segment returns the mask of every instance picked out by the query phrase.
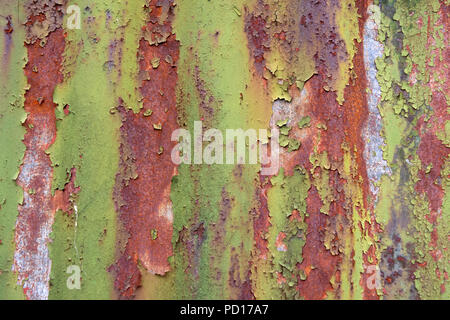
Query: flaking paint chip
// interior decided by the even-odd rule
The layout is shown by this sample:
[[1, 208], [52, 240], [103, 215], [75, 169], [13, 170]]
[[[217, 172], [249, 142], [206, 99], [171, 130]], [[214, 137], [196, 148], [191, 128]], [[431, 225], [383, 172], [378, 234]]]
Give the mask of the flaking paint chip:
[[288, 120], [289, 119], [284, 119], [286, 120], [278, 120], [276, 123], [277, 126], [280, 127], [281, 127], [287, 124]]
[[285, 135], [285, 136], [289, 135], [289, 133], [291, 129], [291, 128], [286, 126], [282, 126], [280, 129], [280, 134]]
[[240, 17], [241, 15], [241, 13], [239, 9], [235, 6], [233, 6], [233, 10], [236, 14], [237, 15]]
[[165, 60], [169, 65], [173, 65], [173, 59], [171, 55], [167, 55], [165, 58]]
[[151, 62], [153, 69], [155, 69], [159, 67], [160, 62], [160, 58], [153, 58], [151, 61]]
[[298, 125], [299, 129], [306, 128], [304, 127], [309, 127], [310, 125], [311, 118], [308, 116], [304, 116], [306, 117], [302, 117], [302, 118], [298, 123]]

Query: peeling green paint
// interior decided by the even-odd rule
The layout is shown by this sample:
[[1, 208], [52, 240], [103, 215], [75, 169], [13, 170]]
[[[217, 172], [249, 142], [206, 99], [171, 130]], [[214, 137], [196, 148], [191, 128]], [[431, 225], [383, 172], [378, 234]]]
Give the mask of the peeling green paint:
[[[443, 53], [441, 26], [435, 27], [436, 22], [439, 17], [437, 13], [441, 5], [438, 1], [381, 1], [381, 26], [379, 30], [379, 40], [385, 45], [383, 57], [377, 60], [378, 78], [381, 88], [382, 103], [379, 107], [383, 118], [383, 132], [386, 140], [385, 157], [393, 171], [390, 179], [384, 176], [380, 183], [381, 189], [380, 201], [377, 206], [377, 220], [383, 225], [385, 232], [395, 227], [394, 235], [400, 238], [402, 243], [398, 254], [409, 257], [413, 264], [418, 265], [414, 282], [419, 297], [425, 299], [434, 299], [448, 296], [448, 291], [442, 296], [441, 284], [448, 281], [429, 276], [439, 271], [448, 270], [448, 255], [435, 263], [430, 253], [430, 245], [433, 226], [426, 218], [430, 212], [428, 198], [423, 194], [417, 194], [415, 184], [421, 180], [417, 174], [423, 167], [426, 174], [431, 172], [432, 166], [423, 165], [417, 155], [419, 140], [415, 127], [422, 116], [428, 119], [434, 114], [430, 105], [432, 92], [429, 85], [431, 75], [429, 66], [433, 66], [433, 61]], [[445, 199], [441, 215], [437, 224], [438, 248], [445, 248], [448, 241], [448, 230], [445, 221]], [[411, 212], [409, 227], [402, 226], [394, 227], [394, 219], [403, 219], [401, 212], [406, 210]], [[381, 238], [382, 242], [381, 251], [396, 245], [389, 234], [384, 234]], [[406, 289], [407, 281], [402, 294], [399, 288], [396, 297], [411, 298], [410, 293]], [[415, 247], [414, 252], [407, 253], [407, 247], [410, 243]], [[435, 41], [430, 45], [429, 40], [430, 32]], [[444, 178], [441, 186], [448, 188]], [[446, 178], [443, 167], [441, 175]], [[435, 51], [441, 52], [435, 57]], [[447, 249], [442, 254], [447, 255]], [[393, 297], [388, 294], [386, 298]], [[447, 199], [447, 189], [445, 193]]]
[[[173, 266], [175, 270], [176, 291], [175, 296], [181, 298], [194, 296], [199, 299], [207, 298], [214, 299], [235, 296], [246, 279], [252, 244], [252, 239], [248, 237], [251, 227], [248, 213], [253, 205], [255, 189], [254, 183], [258, 170], [258, 166], [207, 165], [195, 166], [181, 165], [178, 170], [178, 175], [173, 178], [171, 196], [174, 206], [174, 251]], [[247, 49], [239, 45], [246, 42], [243, 20], [233, 9], [242, 10], [244, 1], [194, 3], [183, 1], [177, 3], [174, 27], [177, 38], [181, 44], [179, 64], [178, 109], [182, 116], [179, 120], [180, 125], [193, 131], [193, 122], [203, 119], [204, 129], [215, 128], [224, 131], [228, 128], [250, 128], [259, 123], [263, 129], [261, 119], [251, 119], [250, 113], [256, 99], [252, 92], [251, 75], [244, 70], [249, 70]], [[193, 245], [194, 253], [189, 253]], [[244, 96], [242, 101], [239, 92]]]
[[19, 13], [15, 2], [5, 2], [0, 9], [0, 18], [4, 27], [10, 18], [12, 31], [8, 33], [1, 30], [0, 45], [2, 55], [0, 63], [1, 76], [0, 85], [0, 149], [2, 153], [0, 164], [0, 238], [1, 242], [0, 249], [0, 299], [20, 299], [24, 297], [21, 287], [16, 285], [17, 278], [11, 271], [15, 247], [14, 238], [14, 230], [18, 211], [17, 206], [23, 201], [23, 190], [15, 183], [24, 154], [25, 147], [22, 141], [26, 130], [22, 125], [26, 118], [24, 110], [24, 96], [27, 85], [27, 81], [23, 71], [27, 61], [26, 49], [23, 45], [25, 38], [25, 29], [23, 25], [24, 13], [23, 8], [19, 8]]
[[[52, 271], [52, 287], [50, 291], [50, 298], [111, 298], [113, 289], [113, 280], [107, 269], [114, 261], [116, 225], [116, 213], [112, 196], [119, 159], [118, 149], [119, 143], [118, 132], [120, 121], [117, 115], [111, 115], [109, 111], [120, 103], [119, 98], [129, 107], [134, 109], [137, 98], [136, 88], [131, 80], [136, 60], [131, 58], [122, 65], [117, 61], [113, 70], [104, 70], [103, 63], [111, 60], [111, 45], [117, 41], [116, 34], [136, 30], [138, 22], [128, 23], [125, 14], [130, 14], [139, 9], [139, 4], [133, 6], [123, 3], [113, 5], [100, 3], [93, 5], [84, 2], [79, 5], [90, 10], [84, 12], [82, 23], [84, 31], [74, 30], [67, 30], [64, 70], [67, 73], [63, 83], [57, 87], [54, 97], [59, 109], [68, 104], [70, 113], [57, 122], [58, 135], [55, 143], [49, 151], [54, 168], [54, 180], [53, 189], [63, 190], [71, 177], [70, 173], [72, 168], [76, 169], [75, 185], [81, 189], [75, 198], [71, 199], [73, 206], [77, 206], [77, 214], [65, 217], [63, 212], [57, 212], [53, 232], [54, 241], [51, 247]], [[80, 290], [68, 290], [65, 283], [67, 265], [78, 265], [81, 270], [82, 281]], [[137, 48], [137, 36], [126, 41], [134, 42], [127, 49]], [[120, 79], [117, 69], [122, 70]], [[132, 52], [124, 54], [133, 56]]]
[[[171, 124], [161, 118], [157, 104], [169, 97], [164, 70], [172, 70], [176, 84], [178, 126], [194, 132], [194, 121], [202, 121], [203, 129], [260, 129], [279, 128], [280, 171], [272, 176], [261, 176], [260, 165], [181, 165], [162, 172], [148, 172], [153, 177], [174, 177], [163, 193], [171, 207], [152, 209], [151, 215], [163, 212], [169, 217], [168, 230], [152, 224], [143, 228], [149, 244], [156, 245], [173, 226], [172, 247], [168, 247], [169, 267], [153, 275], [135, 246], [122, 256], [136, 264], [116, 271], [123, 279], [134, 277], [135, 290], [125, 297], [168, 299], [449, 299], [449, 237], [449, 98], [446, 88], [448, 1], [428, 0], [376, 0], [366, 15], [367, 2], [350, 0], [316, 1], [245, 0], [219, 1], [133, 1], [108, 3], [83, 0], [74, 3], [81, 7], [82, 29], [68, 29], [62, 1], [27, 1], [23, 7], [6, 0], [0, 11], [2, 26], [0, 45], [2, 49], [0, 93], [0, 146], [3, 156], [0, 163], [0, 298], [25, 298], [14, 274], [10, 271], [16, 249], [14, 231], [22, 190], [15, 183], [24, 153], [24, 105], [27, 82], [24, 74], [27, 46], [35, 43], [45, 48], [49, 36], [63, 25], [66, 39], [61, 72], [65, 77], [54, 93], [57, 123], [56, 141], [48, 151], [53, 166], [54, 220], [50, 246], [51, 274], [49, 299], [90, 299], [123, 297], [117, 288], [118, 275], [111, 271], [129, 238], [121, 214], [124, 207], [141, 219], [143, 208], [116, 194], [118, 176], [126, 189], [133, 182], [142, 182], [143, 174], [134, 155], [137, 145], [124, 143], [128, 135], [148, 131], [157, 138], [170, 136]], [[367, 69], [365, 38], [366, 16], [372, 15], [381, 51], [372, 75]], [[138, 151], [148, 155], [148, 161], [159, 161], [172, 151], [159, 139], [152, 148]], [[69, 290], [67, 267], [74, 265], [81, 267], [81, 290]], [[369, 172], [383, 164], [368, 161], [364, 150], [377, 138], [373, 159], [386, 160], [385, 170], [367, 177]], [[368, 286], [367, 266], [381, 269], [381, 286], [374, 289]], [[379, 109], [380, 117], [365, 118], [374, 113], [365, 104], [379, 93], [381, 102], [369, 101]], [[177, 46], [169, 55], [153, 56], [153, 51], [170, 45]], [[154, 184], [138, 184], [131, 192], [146, 188], [155, 192]], [[36, 97], [36, 108], [46, 104], [49, 97]], [[140, 121], [128, 123], [122, 113], [127, 112]], [[158, 88], [148, 96], [143, 88], [149, 84]], [[361, 127], [378, 131], [376, 135], [361, 133]], [[43, 191], [32, 187], [27, 194], [38, 195]], [[381, 90], [365, 85], [376, 80]], [[152, 110], [143, 104], [155, 101]], [[39, 75], [38, 66], [29, 69]]]
[[277, 276], [283, 280], [278, 281], [278, 287], [269, 297], [279, 299], [291, 299], [299, 297], [296, 287], [298, 277], [304, 277], [304, 274], [296, 266], [302, 262], [302, 249], [306, 241], [307, 225], [304, 220], [307, 215], [306, 206], [306, 200], [309, 189], [311, 185], [307, 172], [298, 167], [294, 172], [292, 176], [285, 176], [282, 168], [279, 175], [270, 179], [273, 186], [269, 191], [268, 196], [269, 209], [271, 217], [271, 225], [268, 236], [270, 253], [274, 256], [272, 260], [274, 267], [272, 277]]

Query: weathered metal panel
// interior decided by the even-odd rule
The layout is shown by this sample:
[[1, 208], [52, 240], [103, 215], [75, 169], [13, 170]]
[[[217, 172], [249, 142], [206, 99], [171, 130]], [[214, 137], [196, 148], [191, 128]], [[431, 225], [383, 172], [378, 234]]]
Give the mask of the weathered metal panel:
[[[105, 2], [88, 0], [3, 0], [0, 6], [1, 35], [0, 138], [0, 298], [45, 299], [407, 299], [449, 299], [449, 242], [450, 238], [449, 175], [449, 4], [447, 0], [234, 0], [230, 1], [150, 0]], [[229, 130], [248, 137], [248, 142], [229, 143]], [[251, 158], [254, 150], [270, 152], [260, 158]], [[239, 148], [249, 149], [241, 158]], [[252, 131], [260, 137], [252, 143]]]

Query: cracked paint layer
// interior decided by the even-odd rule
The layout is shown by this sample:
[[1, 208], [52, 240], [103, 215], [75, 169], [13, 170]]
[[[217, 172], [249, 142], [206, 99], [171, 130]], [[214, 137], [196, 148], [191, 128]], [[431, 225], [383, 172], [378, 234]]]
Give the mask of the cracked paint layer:
[[[101, 1], [30, 0], [20, 3], [4, 0], [0, 8], [1, 33], [0, 138], [0, 298], [59, 299], [449, 299], [449, 167], [448, 27], [449, 1], [445, 0], [255, 0], [205, 1], [141, 0], [106, 3]], [[263, 176], [260, 164], [174, 164], [171, 160], [173, 130], [181, 128], [195, 133], [194, 121], [202, 121], [202, 129], [279, 129], [279, 171]], [[73, 3], [80, 7], [80, 29], [69, 29], [66, 8]], [[74, 266], [80, 267], [80, 289], [70, 290], [67, 270]]]
[[[24, 198], [19, 210], [15, 228], [15, 239], [16, 247], [14, 257], [13, 271], [17, 273], [17, 283], [23, 287], [25, 295], [30, 299], [47, 299], [49, 292], [49, 281], [51, 266], [48, 247], [53, 220], [53, 210], [51, 190], [52, 170], [50, 158], [46, 152], [53, 142], [56, 134], [54, 104], [52, 95], [55, 87], [62, 79], [59, 69], [61, 63], [64, 46], [62, 31], [58, 30], [49, 35], [45, 47], [34, 41], [27, 45], [28, 61], [24, 69], [28, 80], [28, 87], [25, 97], [24, 108], [28, 115], [24, 125], [28, 130], [23, 139], [26, 149], [18, 178], [17, 183], [24, 191]], [[26, 25], [36, 23], [40, 18], [42, 8], [30, 7], [27, 12], [28, 18]], [[47, 15], [53, 15], [53, 6]], [[32, 31], [28, 28], [27, 35], [29, 36]], [[56, 24], [55, 29], [61, 26]]]
[[22, 142], [26, 129], [21, 125], [27, 117], [24, 107], [25, 96], [25, 90], [27, 86], [27, 79], [23, 70], [27, 61], [27, 50], [24, 46], [25, 34], [24, 24], [25, 20], [24, 9], [20, 7], [17, 15], [16, 1], [4, 1], [0, 9], [1, 20], [0, 45], [2, 54], [0, 67], [2, 75], [0, 82], [0, 93], [1, 97], [0, 110], [0, 145], [2, 152], [0, 167], [0, 299], [10, 298], [19, 299], [25, 297], [22, 288], [17, 285], [17, 277], [12, 271], [15, 250], [14, 231], [18, 214], [18, 206], [23, 200], [23, 189], [15, 183], [19, 172], [25, 150], [25, 146]]
[[143, 109], [138, 113], [119, 107], [119, 112], [122, 119], [121, 136], [121, 155], [120, 172], [116, 179], [116, 206], [120, 214], [120, 220], [126, 233], [122, 249], [117, 262], [112, 268], [116, 274], [115, 286], [122, 298], [134, 297], [136, 290], [141, 284], [142, 273], [148, 273], [162, 276], [171, 270], [168, 259], [172, 254], [172, 236], [173, 214], [172, 203], [170, 199], [171, 180], [177, 169], [171, 158], [171, 151], [175, 145], [171, 140], [171, 134], [178, 126], [177, 122], [176, 103], [177, 64], [179, 52], [179, 45], [171, 30], [174, 6], [173, 2], [150, 1], [146, 9], [148, 11], [147, 24], [143, 27], [144, 33], [140, 40], [138, 54], [140, 73], [145, 74], [140, 85], [140, 89], [143, 99]]

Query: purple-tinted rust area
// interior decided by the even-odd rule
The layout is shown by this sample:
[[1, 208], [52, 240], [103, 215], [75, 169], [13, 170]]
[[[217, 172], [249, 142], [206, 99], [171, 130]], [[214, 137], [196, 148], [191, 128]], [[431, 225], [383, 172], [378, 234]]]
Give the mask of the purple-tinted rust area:
[[[249, 48], [253, 57], [253, 62], [256, 70], [261, 77], [265, 66], [264, 53], [270, 49], [269, 35], [266, 31], [266, 23], [267, 18], [263, 12], [249, 14], [248, 11], [246, 17], [245, 30], [246, 31], [249, 43]], [[263, 4], [260, 0], [260, 5], [267, 10], [268, 6], [267, 4]], [[248, 10], [246, 7], [246, 12]]]

